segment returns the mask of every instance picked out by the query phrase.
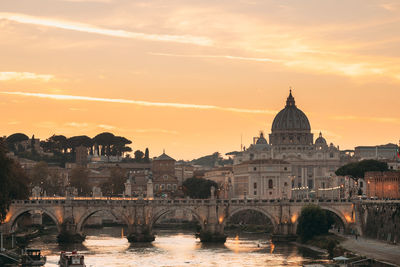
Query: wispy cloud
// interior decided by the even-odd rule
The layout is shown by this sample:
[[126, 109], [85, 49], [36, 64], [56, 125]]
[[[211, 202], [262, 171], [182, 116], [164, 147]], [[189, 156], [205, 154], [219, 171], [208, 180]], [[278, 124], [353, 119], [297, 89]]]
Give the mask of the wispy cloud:
[[274, 114], [277, 112], [274, 110], [244, 109], [242, 108], [228, 107], [224, 107], [212, 105], [187, 104], [183, 103], [154, 102], [146, 101], [124, 99], [104, 98], [81, 96], [68, 95], [52, 94], [36, 93], [22, 92], [0, 92], [2, 94], [41, 98], [59, 100], [77, 100], [84, 101], [105, 102], [114, 103], [131, 104], [148, 107], [160, 107], [173, 108], [188, 109], [211, 110], [225, 111], [232, 112], [242, 113], [265, 114]]
[[15, 80], [24, 80], [28, 79], [32, 80], [41, 80], [47, 82], [55, 77], [53, 75], [43, 74], [39, 74], [28, 72], [0, 72], [0, 81]]
[[300, 57], [295, 58], [289, 57], [284, 58], [256, 57], [248, 57], [229, 55], [219, 55], [181, 54], [163, 53], [149, 52], [150, 55], [172, 57], [197, 58], [201, 58], [205, 59], [209, 58], [246, 61], [250, 61], [268, 63], [277, 63], [290, 68], [298, 69], [302, 71], [315, 71], [319, 72], [339, 74], [352, 77], [371, 75], [381, 75], [385, 74], [394, 78], [400, 80], [400, 75], [394, 74], [388, 69], [383, 67], [378, 67], [366, 62], [352, 63], [335, 60], [334, 59], [328, 60], [322, 60], [318, 58], [306, 57], [300, 59]]
[[108, 130], [112, 130], [117, 128], [116, 127], [111, 125], [101, 124], [99, 124], [98, 127], [101, 128]]
[[149, 52], [149, 54], [154, 55], [160, 56], [179, 57], [199, 58], [220, 58], [224, 59], [241, 60], [249, 61], [266, 62], [282, 62], [282, 60], [269, 58], [255, 57], [244, 57], [240, 56], [224, 55], [191, 55], [177, 54], [163, 53], [159, 53]]
[[136, 129], [134, 130], [133, 131], [133, 132], [140, 133], [157, 133], [170, 134], [175, 135], [179, 134], [178, 132], [173, 130], [159, 129]]
[[137, 39], [153, 41], [159, 41], [181, 43], [191, 44], [203, 46], [210, 46], [214, 43], [210, 38], [187, 35], [179, 35], [157, 34], [153, 34], [127, 31], [118, 29], [113, 29], [103, 28], [88, 24], [74, 22], [61, 20], [38, 17], [15, 13], [0, 13], [0, 19], [4, 19], [20, 23], [37, 25], [42, 26], [89, 33], [104, 35], [114, 37], [133, 39]]
[[359, 120], [367, 121], [371, 121], [385, 123], [393, 123], [400, 124], [400, 118], [392, 117], [373, 117], [355, 116], [350, 115], [348, 116], [332, 116], [331, 118], [335, 120], [356, 120], [361, 121]]
[[113, 1], [111, 0], [60, 0], [58, 1], [67, 2], [75, 2], [79, 3], [83, 2], [87, 2], [102, 3], [110, 3]]
[[65, 126], [72, 127], [80, 128], [89, 126], [89, 124], [88, 123], [72, 122], [67, 122], [69, 123], [65, 123]]

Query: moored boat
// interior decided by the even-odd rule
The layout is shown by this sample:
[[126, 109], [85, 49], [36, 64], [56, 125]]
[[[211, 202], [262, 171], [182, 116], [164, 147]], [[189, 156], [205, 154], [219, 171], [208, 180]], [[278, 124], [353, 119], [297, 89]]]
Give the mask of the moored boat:
[[84, 263], [84, 255], [80, 254], [76, 251], [72, 251], [74, 252], [61, 252], [60, 255], [59, 266], [62, 267], [86, 267], [86, 265]]
[[45, 265], [46, 261], [46, 257], [41, 255], [41, 250], [39, 249], [32, 249], [28, 248], [27, 250], [26, 248], [21, 256], [21, 266], [24, 267], [42, 266]]

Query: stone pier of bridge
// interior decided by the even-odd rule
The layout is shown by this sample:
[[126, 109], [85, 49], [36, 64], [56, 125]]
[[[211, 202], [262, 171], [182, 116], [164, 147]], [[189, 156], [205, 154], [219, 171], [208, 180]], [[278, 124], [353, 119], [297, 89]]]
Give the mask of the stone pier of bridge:
[[109, 212], [120, 221], [127, 225], [127, 239], [131, 242], [149, 242], [154, 241], [155, 237], [152, 226], [163, 216], [177, 210], [184, 210], [190, 212], [200, 225], [200, 231], [196, 234], [202, 242], [225, 242], [226, 238], [224, 231], [225, 226], [231, 217], [240, 212], [248, 210], [258, 211], [268, 217], [273, 227], [276, 240], [285, 240], [295, 236], [297, 225], [297, 220], [303, 207], [311, 203], [319, 206], [323, 209], [334, 213], [341, 222], [345, 230], [357, 226], [356, 214], [353, 203], [347, 200], [288, 200], [238, 199], [161, 199], [97, 198], [77, 198], [73, 199], [54, 198], [12, 201], [5, 222], [0, 226], [2, 233], [11, 233], [16, 231], [18, 218], [27, 213], [40, 213], [48, 215], [55, 223], [59, 232], [58, 238], [59, 242], [82, 242], [85, 238], [83, 230], [86, 222], [90, 217], [98, 212]]

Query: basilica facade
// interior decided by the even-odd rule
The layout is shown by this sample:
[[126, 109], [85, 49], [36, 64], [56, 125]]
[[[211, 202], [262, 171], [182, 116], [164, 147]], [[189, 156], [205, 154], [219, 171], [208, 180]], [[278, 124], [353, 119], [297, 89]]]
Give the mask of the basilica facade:
[[[234, 169], [241, 169], [240, 173], [234, 173], [233, 186], [236, 197], [286, 198], [307, 197], [311, 194], [318, 195], [322, 192], [335, 187], [335, 171], [347, 162], [342, 158], [339, 148], [327, 142], [320, 132], [315, 141], [308, 118], [296, 105], [295, 99], [290, 91], [285, 107], [274, 118], [268, 142], [263, 133], [253, 139], [253, 144], [236, 155], [234, 159]], [[258, 164], [258, 170], [283, 170], [267, 174], [261, 171], [254, 171], [254, 164]], [[288, 184], [291, 189], [289, 193], [282, 185]]]

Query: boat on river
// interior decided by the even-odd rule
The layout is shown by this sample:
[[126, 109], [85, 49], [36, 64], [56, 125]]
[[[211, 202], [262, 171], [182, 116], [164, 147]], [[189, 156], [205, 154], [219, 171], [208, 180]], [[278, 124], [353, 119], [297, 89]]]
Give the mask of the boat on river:
[[32, 249], [28, 248], [24, 250], [21, 256], [21, 266], [24, 267], [28, 267], [41, 266], [45, 265], [46, 261], [46, 257], [41, 255], [41, 250], [39, 249]]
[[76, 251], [70, 252], [64, 252], [64, 251], [60, 253], [59, 267], [86, 267], [86, 265], [84, 263], [84, 255], [80, 254]]

